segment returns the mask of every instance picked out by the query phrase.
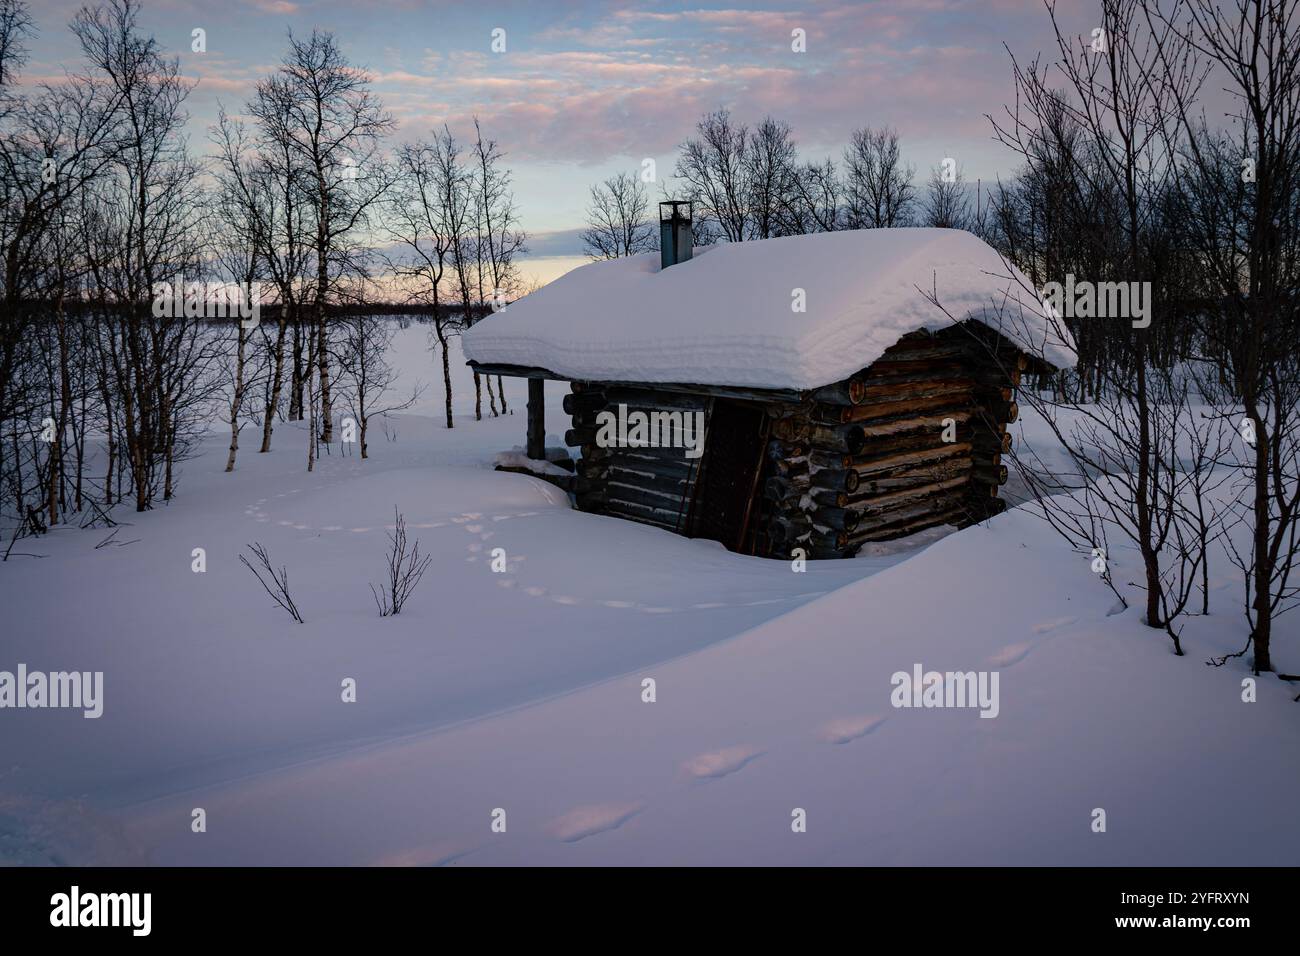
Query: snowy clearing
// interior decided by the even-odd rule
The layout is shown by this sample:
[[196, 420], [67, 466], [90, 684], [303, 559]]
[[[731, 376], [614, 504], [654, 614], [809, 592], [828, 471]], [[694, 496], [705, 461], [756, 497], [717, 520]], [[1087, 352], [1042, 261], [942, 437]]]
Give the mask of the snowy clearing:
[[[1141, 626], [1136, 608], [1113, 615], [1115, 598], [1044, 523], [1017, 508], [983, 526], [879, 545], [853, 561], [809, 562], [806, 572], [632, 523], [573, 511], [561, 491], [534, 477], [492, 471], [497, 454], [523, 442], [523, 383], [504, 384], [515, 414], [474, 423], [469, 376], [457, 354], [457, 428], [442, 428], [437, 388], [371, 438], [371, 461], [335, 452], [305, 474], [305, 433], [281, 423], [271, 455], [242, 450], [235, 473], [221, 474], [228, 437], [216, 429], [185, 468], [176, 502], [141, 516], [120, 510], [122, 545], [96, 549], [108, 531], [65, 529], [24, 545], [49, 557], [11, 560], [0, 569], [0, 597], [7, 610], [0, 669], [104, 671], [104, 716], [88, 721], [76, 710], [10, 710], [0, 748], [0, 861], [12, 863], [289, 864], [1296, 864], [1300, 840], [1289, 798], [1300, 783], [1300, 713], [1291, 684], [1260, 677], [1257, 703], [1242, 703], [1243, 659], [1208, 668], [1206, 658], [1241, 649], [1240, 583], [1225, 562], [1214, 567], [1212, 616], [1190, 620], [1179, 659], [1164, 636]], [[983, 720], [975, 709], [894, 708], [890, 676], [919, 666], [941, 672], [998, 671], [999, 716]], [[434, 562], [400, 617], [378, 618], [366, 585], [381, 578], [394, 505]], [[307, 623], [296, 625], [263, 594], [237, 555], [255, 540], [284, 568]], [[405, 376], [438, 380], [419, 325], [396, 339]], [[1300, 671], [1295, 619], [1283, 617], [1274, 644], [1279, 670]], [[561, 385], [549, 385], [548, 444], [562, 443]], [[207, 572], [191, 572], [191, 551], [206, 549]], [[1106, 810], [1107, 833], [1091, 832], [1094, 809]], [[191, 832], [193, 809], [206, 811], [207, 832]], [[504, 548], [507, 571], [491, 571], [492, 549]], [[356, 703], [340, 699], [345, 678], [356, 681]], [[806, 811], [807, 833], [792, 832], [794, 811]]]

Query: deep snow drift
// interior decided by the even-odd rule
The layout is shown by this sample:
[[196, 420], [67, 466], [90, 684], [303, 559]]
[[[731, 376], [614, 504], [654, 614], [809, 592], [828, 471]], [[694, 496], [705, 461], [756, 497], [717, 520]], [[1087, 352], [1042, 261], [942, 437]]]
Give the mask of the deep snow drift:
[[[237, 472], [223, 475], [225, 437], [218, 429], [184, 470], [178, 501], [143, 516], [120, 511], [122, 545], [97, 549], [107, 531], [63, 529], [25, 548], [49, 555], [0, 565], [0, 668], [104, 671], [104, 716], [92, 721], [71, 710], [0, 711], [0, 861], [24, 863], [622, 863], [951, 863], [1294, 864], [1300, 857], [1292, 796], [1300, 782], [1300, 711], [1290, 685], [1263, 676], [1256, 704], [1241, 701], [1246, 662], [1207, 668], [1205, 659], [1241, 648], [1240, 585], [1224, 561], [1214, 566], [1212, 617], [1189, 621], [1182, 659], [1131, 610], [1114, 614], [1114, 596], [1045, 524], [1017, 508], [983, 526], [882, 545], [853, 561], [809, 563], [806, 572], [616, 519], [576, 513], [557, 489], [533, 477], [491, 471], [494, 459], [524, 440], [523, 383], [505, 382], [514, 414], [474, 423], [468, 377], [457, 355], [458, 415], [454, 431], [441, 426], [436, 367], [417, 325], [396, 338], [405, 375], [435, 383], [418, 407], [371, 433], [371, 461], [333, 451], [307, 476], [303, 431], [280, 424], [272, 455], [241, 451]], [[891, 676], [920, 665], [927, 670], [998, 672], [998, 716], [983, 720], [976, 709], [893, 708]], [[434, 563], [400, 617], [378, 618], [367, 585], [381, 580], [394, 505]], [[237, 557], [254, 540], [285, 568], [307, 623], [298, 626], [271, 603]], [[1274, 643], [1279, 669], [1300, 670], [1295, 622], [1283, 617]], [[561, 386], [550, 386], [548, 432], [562, 435]], [[1131, 581], [1132, 559], [1119, 553], [1116, 580]], [[206, 573], [190, 570], [195, 547], [206, 549]], [[193, 809], [206, 811], [207, 833], [191, 831]], [[1106, 833], [1091, 830], [1096, 808], [1107, 811]], [[494, 548], [505, 549], [506, 572], [491, 570]], [[355, 680], [356, 703], [342, 701], [341, 683]], [[794, 810], [806, 812], [806, 833], [791, 830]]]

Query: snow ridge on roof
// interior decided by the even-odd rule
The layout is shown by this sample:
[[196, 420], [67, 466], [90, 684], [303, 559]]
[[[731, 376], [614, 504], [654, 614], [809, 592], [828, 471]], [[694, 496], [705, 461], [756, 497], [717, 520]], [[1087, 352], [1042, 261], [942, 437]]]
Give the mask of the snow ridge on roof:
[[[1072, 365], [1072, 344], [1060, 341], [1029, 281], [980, 239], [960, 229], [904, 228], [842, 231], [697, 248], [693, 259], [661, 271], [658, 252], [583, 265], [477, 324], [462, 335], [465, 355], [474, 362], [543, 368], [568, 379], [703, 384], [805, 390], [843, 380], [872, 363], [904, 334], [921, 329], [937, 330], [969, 317], [983, 321], [1031, 353], [1061, 368]], [[951, 318], [926, 298], [933, 290]], [[805, 311], [796, 311], [801, 289]]]

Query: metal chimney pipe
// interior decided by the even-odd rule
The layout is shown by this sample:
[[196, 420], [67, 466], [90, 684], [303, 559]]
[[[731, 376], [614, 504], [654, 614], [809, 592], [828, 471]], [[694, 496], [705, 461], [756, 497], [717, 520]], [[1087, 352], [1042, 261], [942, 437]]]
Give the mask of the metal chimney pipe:
[[692, 235], [692, 205], [690, 201], [666, 201], [659, 203], [660, 225], [661, 269], [665, 269], [672, 265], [691, 259], [693, 250]]

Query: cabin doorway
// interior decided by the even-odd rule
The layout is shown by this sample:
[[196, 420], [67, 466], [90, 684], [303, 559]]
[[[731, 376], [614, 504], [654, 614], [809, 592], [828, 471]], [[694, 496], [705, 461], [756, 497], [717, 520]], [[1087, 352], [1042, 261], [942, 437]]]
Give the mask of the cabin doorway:
[[757, 517], [757, 499], [767, 436], [767, 415], [760, 405], [748, 402], [714, 399], [707, 421], [704, 452], [700, 459], [687, 524], [686, 535], [720, 541], [731, 551], [746, 552], [746, 546], [752, 539], [752, 526]]

